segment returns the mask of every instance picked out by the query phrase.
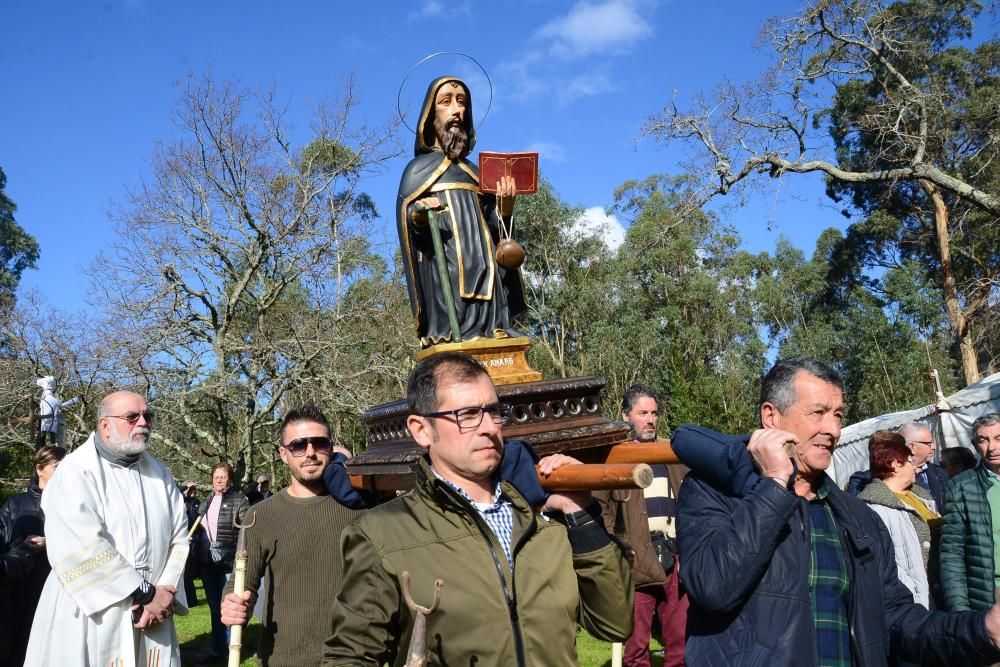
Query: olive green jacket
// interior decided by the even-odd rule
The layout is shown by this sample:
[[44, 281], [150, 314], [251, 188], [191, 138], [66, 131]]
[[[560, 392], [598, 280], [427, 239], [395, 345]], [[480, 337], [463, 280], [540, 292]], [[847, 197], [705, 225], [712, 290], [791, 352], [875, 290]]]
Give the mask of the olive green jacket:
[[515, 565], [513, 573], [495, 536], [472, 505], [435, 476], [425, 461], [417, 470], [417, 484], [412, 491], [364, 514], [342, 532], [343, 587], [335, 605], [332, 635], [326, 643], [323, 666], [404, 664], [415, 616], [402, 597], [403, 571], [409, 572], [411, 598], [417, 605], [430, 606], [434, 597], [434, 580], [443, 580], [439, 607], [427, 619], [428, 665], [472, 665], [486, 667], [577, 665], [575, 642], [578, 623], [596, 637], [609, 641], [624, 641], [631, 632], [633, 592], [629, 569], [619, 549], [610, 539], [599, 521], [569, 529], [534, 512], [512, 485], [502, 482], [502, 493], [513, 505], [512, 553]]

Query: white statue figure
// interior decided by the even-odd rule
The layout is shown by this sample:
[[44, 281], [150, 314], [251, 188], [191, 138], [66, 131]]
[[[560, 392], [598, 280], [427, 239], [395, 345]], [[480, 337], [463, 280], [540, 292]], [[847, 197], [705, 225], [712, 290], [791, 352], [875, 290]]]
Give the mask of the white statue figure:
[[41, 421], [40, 425], [41, 439], [47, 444], [63, 444], [64, 434], [62, 409], [72, 406], [80, 400], [77, 396], [63, 403], [55, 393], [57, 386], [55, 378], [51, 376], [36, 379], [36, 383], [43, 391], [39, 406]]

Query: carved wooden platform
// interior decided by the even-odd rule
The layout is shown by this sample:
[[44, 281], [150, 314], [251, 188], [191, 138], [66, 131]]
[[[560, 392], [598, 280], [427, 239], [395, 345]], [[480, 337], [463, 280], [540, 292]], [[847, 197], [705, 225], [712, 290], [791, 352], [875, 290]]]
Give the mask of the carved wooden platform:
[[[499, 400], [511, 406], [511, 424], [503, 428], [504, 439], [519, 439], [529, 444], [541, 456], [556, 453], [569, 453], [585, 462], [603, 461], [608, 448], [615, 444], [631, 440], [633, 436], [631, 424], [607, 420], [602, 411], [601, 393], [605, 384], [602, 379], [587, 376], [564, 379], [548, 380], [495, 386]], [[362, 418], [368, 429], [367, 449], [346, 464], [349, 474], [365, 476], [365, 487], [382, 491], [409, 489], [412, 485], [414, 467], [424, 451], [412, 441], [406, 425], [408, 410], [404, 399], [376, 406], [363, 413]]]

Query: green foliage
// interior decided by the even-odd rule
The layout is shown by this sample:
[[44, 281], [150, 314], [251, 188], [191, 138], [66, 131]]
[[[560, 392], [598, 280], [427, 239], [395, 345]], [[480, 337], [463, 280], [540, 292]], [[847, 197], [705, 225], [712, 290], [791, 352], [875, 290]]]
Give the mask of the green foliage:
[[[1000, 193], [1000, 169], [997, 165], [996, 137], [1000, 127], [1000, 42], [994, 36], [975, 46], [969, 43], [982, 3], [963, 0], [909, 0], [889, 5], [884, 12], [870, 17], [874, 29], [892, 36], [897, 46], [891, 61], [902, 77], [887, 71], [885, 63], [877, 62], [871, 71], [838, 80], [833, 102], [825, 114], [841, 168], [854, 171], [883, 170], [910, 165], [919, 150], [922, 160], [987, 193]], [[995, 215], [971, 203], [954, 192], [940, 191], [921, 181], [884, 180], [860, 183], [830, 178], [826, 181], [829, 196], [845, 205], [845, 214], [858, 213], [862, 219], [851, 225], [840, 249], [845, 262], [843, 275], [874, 271], [860, 281], [874, 294], [894, 304], [898, 314], [927, 335], [943, 338], [948, 327], [953, 338], [969, 337], [987, 364], [1000, 353], [996, 337], [995, 286], [1000, 275], [1000, 226]], [[945, 234], [937, 230], [931, 191], [939, 193], [949, 222]], [[948, 299], [967, 322], [945, 315]], [[918, 281], [919, 288], [904, 287], [906, 276]], [[832, 55], [823, 51], [816, 58]]]
[[16, 205], [4, 191], [6, 184], [6, 175], [0, 167], [0, 310], [7, 309], [12, 305], [15, 293], [23, 271], [30, 268], [35, 268], [40, 252], [37, 241], [20, 226], [15, 220]]

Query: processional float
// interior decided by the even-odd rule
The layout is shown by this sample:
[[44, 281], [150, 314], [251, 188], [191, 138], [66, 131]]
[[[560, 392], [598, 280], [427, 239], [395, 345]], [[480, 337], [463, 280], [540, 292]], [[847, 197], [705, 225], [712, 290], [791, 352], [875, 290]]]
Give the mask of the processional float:
[[[581, 460], [583, 464], [564, 466], [540, 481], [546, 491], [587, 489], [644, 488], [652, 482], [651, 464], [678, 462], [667, 441], [635, 445], [630, 424], [606, 418], [601, 404], [605, 380], [592, 376], [546, 379], [530, 367], [526, 354], [532, 339], [522, 335], [478, 336], [466, 340], [458, 312], [473, 301], [455, 293], [455, 285], [462, 286], [463, 252], [470, 244], [461, 237], [459, 196], [465, 191], [474, 190], [480, 205], [502, 197], [494, 185], [505, 175], [514, 179], [517, 195], [528, 196], [538, 189], [538, 153], [479, 153], [479, 169], [463, 158], [447, 159], [431, 135], [435, 111], [435, 98], [446, 85], [451, 85], [459, 96], [468, 94], [466, 128], [470, 144], [475, 142], [471, 93], [459, 77], [437, 77], [429, 88], [416, 127], [403, 123], [416, 134], [416, 157], [405, 170], [396, 207], [403, 261], [406, 266], [411, 303], [423, 347], [416, 356], [417, 362], [446, 351], [463, 351], [481, 362], [494, 382], [500, 402], [509, 408], [510, 424], [503, 427], [503, 438], [521, 440], [541, 456], [562, 452]], [[366, 409], [361, 417], [367, 428], [366, 450], [346, 463], [353, 487], [385, 494], [410, 488], [414, 482], [414, 470], [425, 452], [412, 440], [406, 425], [408, 410], [405, 398]], [[477, 209], [486, 229], [489, 209], [495, 212], [493, 230], [484, 241], [491, 256], [483, 260], [502, 277], [493, 282], [498, 291], [520, 283], [520, 267], [526, 252], [513, 238], [513, 217], [504, 219], [502, 201]], [[444, 336], [434, 336], [421, 329], [429, 307], [438, 307], [437, 320], [449, 328]], [[441, 206], [426, 210], [427, 218], [423, 226], [415, 226], [412, 209], [434, 195]], [[444, 52], [429, 55], [411, 69], [399, 90], [417, 67], [438, 55], [453, 54], [468, 58], [488, 76], [480, 64], [462, 53]], [[422, 281], [435, 284], [433, 298], [428, 297]], [[504, 306], [514, 298], [504, 293]]]

